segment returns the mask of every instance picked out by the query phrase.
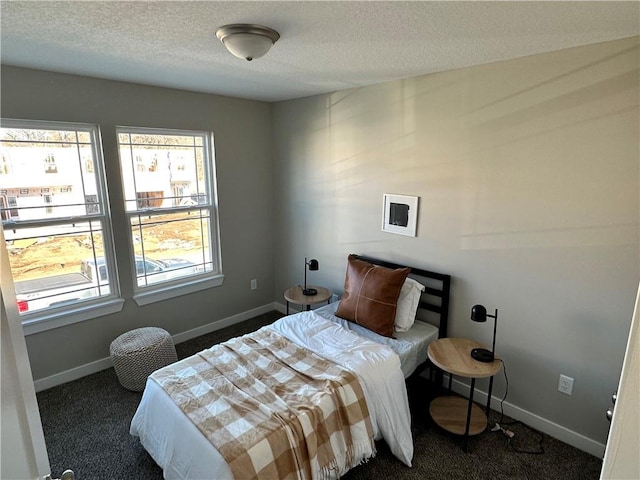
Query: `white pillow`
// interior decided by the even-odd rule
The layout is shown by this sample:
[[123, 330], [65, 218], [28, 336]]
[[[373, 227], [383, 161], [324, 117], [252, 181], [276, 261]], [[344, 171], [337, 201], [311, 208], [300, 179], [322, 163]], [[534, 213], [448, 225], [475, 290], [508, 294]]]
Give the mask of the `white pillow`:
[[401, 289], [397, 302], [397, 307], [394, 325], [396, 330], [401, 332], [409, 330], [414, 323], [418, 305], [420, 300], [421, 294], [425, 289], [425, 286], [411, 278], [407, 277]]

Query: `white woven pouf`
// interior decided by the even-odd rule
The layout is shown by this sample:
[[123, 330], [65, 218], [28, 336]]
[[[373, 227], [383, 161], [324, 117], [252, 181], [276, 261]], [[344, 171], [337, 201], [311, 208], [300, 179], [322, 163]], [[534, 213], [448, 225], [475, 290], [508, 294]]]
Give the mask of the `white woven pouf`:
[[110, 353], [117, 376], [122, 386], [129, 390], [136, 391], [144, 390], [148, 376], [156, 370], [177, 361], [177, 354], [170, 334], [162, 328], [154, 327], [142, 327], [122, 334], [113, 341], [110, 346]]

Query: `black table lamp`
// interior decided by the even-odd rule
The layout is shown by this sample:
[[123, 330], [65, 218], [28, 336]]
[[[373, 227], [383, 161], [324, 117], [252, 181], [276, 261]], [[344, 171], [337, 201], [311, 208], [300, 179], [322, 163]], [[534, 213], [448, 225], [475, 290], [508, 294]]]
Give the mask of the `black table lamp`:
[[319, 265], [318, 260], [314, 259], [307, 261], [307, 259], [305, 256], [305, 267], [304, 282], [304, 286], [302, 291], [303, 295], [308, 296], [317, 295], [317, 289], [311, 288], [307, 288], [307, 266], [310, 271], [316, 271], [319, 269]]
[[486, 322], [488, 317], [494, 318], [494, 324], [493, 343], [491, 351], [483, 348], [475, 348], [471, 350], [471, 357], [480, 362], [493, 362], [494, 358], [497, 323], [498, 310], [496, 309], [494, 315], [488, 314], [485, 307], [481, 305], [473, 305], [471, 312], [471, 320], [477, 322]]

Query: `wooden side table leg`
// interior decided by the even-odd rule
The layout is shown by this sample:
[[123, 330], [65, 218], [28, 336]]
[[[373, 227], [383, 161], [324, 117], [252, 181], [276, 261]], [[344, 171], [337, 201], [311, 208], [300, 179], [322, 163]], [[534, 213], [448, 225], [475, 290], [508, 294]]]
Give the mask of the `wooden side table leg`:
[[475, 386], [475, 378], [471, 378], [471, 383], [469, 399], [467, 413], [465, 429], [464, 437], [463, 450], [467, 453], [467, 448], [471, 418], [473, 402], [473, 398]]
[[288, 301], [286, 301], [286, 314], [289, 315], [289, 306], [290, 302]]

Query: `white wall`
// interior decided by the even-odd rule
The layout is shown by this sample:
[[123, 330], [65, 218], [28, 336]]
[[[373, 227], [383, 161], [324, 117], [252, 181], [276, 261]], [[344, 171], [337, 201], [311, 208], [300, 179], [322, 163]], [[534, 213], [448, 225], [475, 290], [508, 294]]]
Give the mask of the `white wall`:
[[[311, 273], [311, 282], [342, 292], [347, 253], [362, 253], [453, 275], [450, 336], [467, 336], [490, 345], [492, 330], [488, 324], [474, 324], [468, 319], [471, 306], [477, 303], [500, 310], [496, 349], [507, 365], [510, 404], [570, 432], [602, 449], [609, 425], [603, 414], [617, 385], [639, 277], [639, 105], [638, 37], [280, 103], [273, 105], [276, 209], [276, 295], [302, 281], [304, 256], [318, 258], [321, 270]], [[403, 237], [380, 231], [383, 192], [420, 196], [417, 238]], [[572, 397], [557, 392], [560, 373], [576, 379]], [[494, 393], [501, 397], [506, 383], [499, 377]]]

